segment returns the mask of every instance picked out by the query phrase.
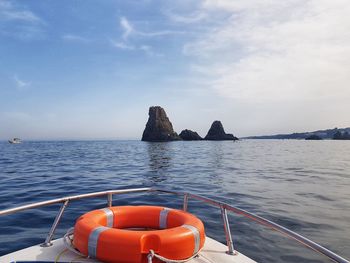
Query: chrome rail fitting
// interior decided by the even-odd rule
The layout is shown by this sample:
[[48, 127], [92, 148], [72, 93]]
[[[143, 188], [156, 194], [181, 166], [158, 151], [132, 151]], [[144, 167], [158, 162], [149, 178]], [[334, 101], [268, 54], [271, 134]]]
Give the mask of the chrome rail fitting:
[[183, 205], [183, 211], [187, 212], [188, 208], [188, 194], [186, 193], [184, 194]]
[[229, 222], [227, 213], [227, 209], [223, 206], [220, 207], [221, 211], [222, 218], [223, 220], [224, 228], [228, 250], [226, 253], [230, 255], [235, 255], [237, 254], [234, 248], [233, 242], [232, 240], [232, 236], [231, 234]]
[[223, 221], [226, 238], [226, 241], [228, 249], [228, 254], [235, 255], [236, 253], [234, 249], [227, 212], [231, 212], [248, 218], [259, 224], [267, 227], [276, 231], [321, 254], [333, 261], [339, 263], [350, 263], [348, 260], [342, 257], [322, 246], [280, 225], [262, 217], [247, 211], [213, 199], [193, 194], [188, 193], [171, 191], [167, 190], [150, 188], [137, 188], [133, 189], [112, 190], [78, 195], [29, 204], [9, 209], [1, 210], [0, 212], [0, 216], [13, 214], [22, 211], [34, 208], [37, 208], [54, 204], [63, 203], [44, 242], [41, 246], [46, 247], [51, 246], [53, 237], [65, 210], [69, 203], [74, 200], [78, 200], [87, 198], [107, 196], [107, 205], [112, 206], [113, 195], [131, 193], [150, 192], [176, 195], [183, 196], [183, 210], [188, 211], [188, 202], [189, 198], [195, 199], [216, 207], [220, 208]]
[[51, 242], [58, 225], [62, 217], [65, 210], [69, 203], [69, 200], [66, 200], [61, 207], [57, 215], [56, 216], [52, 226], [43, 244], [39, 245], [42, 247], [47, 247], [52, 246], [52, 244]]
[[112, 207], [113, 199], [113, 194], [112, 193], [108, 193], [107, 196], [107, 205], [108, 207]]

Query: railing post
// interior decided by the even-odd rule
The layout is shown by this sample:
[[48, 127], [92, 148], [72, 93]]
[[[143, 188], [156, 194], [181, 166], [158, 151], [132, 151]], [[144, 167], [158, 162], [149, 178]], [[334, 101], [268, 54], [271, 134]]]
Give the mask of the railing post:
[[188, 206], [188, 195], [186, 192], [184, 195], [183, 207], [183, 211], [187, 212]]
[[112, 207], [113, 198], [112, 193], [108, 193], [107, 198], [107, 203], [108, 207]]
[[66, 200], [61, 207], [58, 214], [57, 214], [52, 226], [46, 238], [44, 243], [40, 245], [42, 246], [40, 247], [47, 247], [52, 246], [52, 245], [51, 241], [53, 237], [57, 227], [63, 215], [64, 211], [67, 206], [69, 202], [69, 200]]
[[227, 246], [228, 247], [228, 251], [225, 253], [232, 255], [236, 255], [236, 252], [233, 245], [232, 236], [231, 234], [229, 222], [226, 208], [222, 205], [220, 206], [221, 212], [221, 213], [223, 220], [225, 233]]

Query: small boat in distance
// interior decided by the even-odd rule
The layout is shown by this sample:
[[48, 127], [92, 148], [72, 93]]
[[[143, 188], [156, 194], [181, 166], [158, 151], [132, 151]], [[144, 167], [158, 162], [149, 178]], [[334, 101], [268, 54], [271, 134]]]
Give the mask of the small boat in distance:
[[14, 138], [10, 140], [7, 141], [11, 144], [18, 144], [22, 143], [21, 139], [19, 138]]

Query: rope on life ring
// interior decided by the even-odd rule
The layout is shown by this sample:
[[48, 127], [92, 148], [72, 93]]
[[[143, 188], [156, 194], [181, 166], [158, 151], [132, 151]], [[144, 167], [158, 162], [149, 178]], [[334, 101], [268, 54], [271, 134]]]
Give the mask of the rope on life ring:
[[147, 257], [148, 261], [148, 263], [152, 263], [153, 256], [154, 257], [155, 257], [162, 261], [169, 263], [183, 263], [188, 261], [196, 257], [198, 257], [201, 250], [201, 248], [197, 253], [190, 257], [186, 259], [180, 260], [171, 259], [163, 257], [162, 256], [157, 254], [152, 250], [151, 249]]
[[70, 237], [73, 235], [74, 231], [74, 227], [72, 227], [68, 229], [66, 233], [63, 237], [63, 242], [65, 247], [70, 251], [84, 258], [89, 258], [83, 254], [76, 249], [74, 248], [73, 244], [72, 240], [73, 241]]

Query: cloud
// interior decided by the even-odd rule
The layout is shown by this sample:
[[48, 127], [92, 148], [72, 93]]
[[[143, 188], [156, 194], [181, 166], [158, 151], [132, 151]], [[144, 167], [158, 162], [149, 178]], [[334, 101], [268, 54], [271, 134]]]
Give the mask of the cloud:
[[135, 50], [135, 47], [131, 45], [129, 45], [124, 42], [120, 42], [112, 40], [110, 40], [110, 41], [114, 47], [125, 50]]
[[10, 2], [5, 0], [1, 0], [0, 3], [0, 20], [13, 21], [21, 21], [33, 23], [42, 23], [43, 21], [36, 15], [32, 12], [19, 7], [17, 7]]
[[120, 20], [120, 25], [123, 31], [122, 36], [123, 41], [128, 41], [128, 40], [130, 36], [143, 37], [155, 37], [169, 35], [179, 34], [183, 34], [186, 32], [182, 31], [169, 30], [149, 31], [143, 31], [135, 29], [134, 27], [129, 20], [125, 17], [121, 17]]
[[143, 45], [139, 47], [139, 49], [145, 52], [148, 56], [155, 57], [159, 57], [163, 56], [162, 54], [154, 52], [152, 47], [147, 45]]
[[146, 37], [153, 37], [169, 35], [182, 34], [186, 33], [183, 31], [164, 30], [162, 31], [146, 32], [139, 32], [141, 31], [136, 32], [136, 35]]
[[134, 29], [130, 23], [125, 17], [121, 17], [120, 20], [120, 26], [122, 27], [123, 31], [124, 31], [122, 35], [122, 39], [125, 41], [127, 40], [130, 34], [134, 32]]
[[44, 28], [46, 24], [41, 18], [31, 11], [22, 6], [9, 1], [4, 0], [0, 0], [0, 27], [2, 27], [0, 33], [4, 35], [14, 37], [23, 40], [30, 40], [35, 39], [42, 38], [44, 34]]
[[[117, 41], [111, 39], [110, 41], [113, 46], [117, 48], [122, 50], [137, 51], [143, 51], [146, 55], [151, 56], [163, 56], [153, 50], [152, 46], [141, 43], [137, 43], [140, 41], [134, 40], [129, 40], [130, 36], [136, 36], [140, 38], [147, 37], [154, 37], [172, 34], [175, 34], [176, 32], [170, 30], [158, 31], [153, 31], [145, 32], [138, 30], [136, 30], [126, 17], [120, 17], [120, 25], [123, 31], [121, 36], [121, 40]], [[131, 42], [135, 44], [131, 44]]]
[[162, 54], [156, 53], [151, 46], [147, 45], [136, 46], [125, 44], [127, 43], [115, 41], [114, 40], [110, 40], [111, 44], [115, 47], [122, 50], [137, 51], [142, 51], [147, 55], [152, 57], [161, 56], [162, 56]]
[[204, 11], [199, 10], [186, 15], [182, 15], [169, 11], [164, 11], [164, 13], [167, 17], [169, 19], [174, 22], [178, 23], [182, 23], [187, 24], [197, 23], [203, 20], [207, 17], [207, 13], [203, 12]]
[[23, 90], [29, 87], [31, 84], [32, 83], [21, 80], [17, 75], [14, 75], [13, 79], [18, 90]]
[[66, 34], [62, 36], [62, 39], [66, 41], [72, 42], [76, 42], [85, 43], [90, 42], [90, 39], [77, 35], [71, 34]]
[[195, 40], [185, 44], [183, 50], [185, 55], [196, 58], [197, 63], [193, 67], [193, 71], [209, 79], [209, 85], [222, 96], [253, 101], [294, 100], [329, 100], [335, 103], [341, 98], [350, 97], [350, 90], [348, 86], [350, 76], [347, 72], [350, 67], [350, 6], [346, 0], [329, 1], [325, 0], [310, 0], [306, 1], [292, 0], [285, 1], [275, 0], [265, 1], [253, 0], [247, 1], [215, 0], [205, 0], [198, 12], [206, 12], [209, 18], [219, 13], [226, 14], [219, 24], [211, 27], [204, 33], [198, 36]]

